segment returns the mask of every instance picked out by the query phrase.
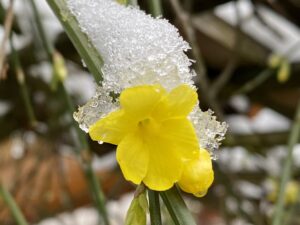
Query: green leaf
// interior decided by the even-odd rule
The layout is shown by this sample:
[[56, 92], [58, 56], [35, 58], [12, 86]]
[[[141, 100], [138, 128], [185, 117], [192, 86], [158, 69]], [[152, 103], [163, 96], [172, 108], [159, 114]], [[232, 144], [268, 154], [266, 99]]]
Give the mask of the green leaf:
[[148, 208], [148, 203], [147, 201], [145, 191], [134, 198], [132, 201], [126, 216], [125, 225], [146, 225], [146, 215]]
[[182, 198], [180, 193], [176, 186], [175, 186], [169, 190], [162, 192], [160, 192], [162, 198], [167, 208], [172, 219], [176, 225], [196, 225], [196, 223], [193, 217], [189, 211], [183, 199]]

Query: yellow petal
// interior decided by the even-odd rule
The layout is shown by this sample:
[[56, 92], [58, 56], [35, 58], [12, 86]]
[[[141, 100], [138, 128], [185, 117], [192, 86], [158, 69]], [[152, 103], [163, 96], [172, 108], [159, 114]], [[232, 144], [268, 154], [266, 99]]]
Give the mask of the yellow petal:
[[163, 87], [159, 85], [142, 85], [144, 86], [139, 86], [131, 88], [126, 89], [121, 93], [120, 98], [120, 103], [125, 112], [138, 119], [139, 120], [146, 119], [153, 110], [159, 101], [166, 93], [165, 89], [163, 89]]
[[176, 150], [178, 150], [178, 152], [183, 159], [198, 159], [199, 157], [199, 143], [193, 126], [189, 120], [185, 118], [178, 118], [174, 119], [170, 119], [163, 121], [161, 126], [160, 133], [161, 137], [165, 139], [165, 141], [169, 143], [169, 145], [173, 144], [176, 146]]
[[159, 191], [163, 191], [169, 189], [178, 181], [181, 176], [182, 171], [183, 167], [183, 163], [178, 154], [171, 144], [165, 141], [158, 137], [154, 138], [149, 138], [147, 141], [147, 145], [149, 149], [149, 161], [148, 170], [146, 176], [143, 181], [147, 187], [153, 190]]
[[131, 181], [136, 184], [140, 184], [142, 180], [145, 176], [147, 172], [148, 165], [149, 159], [149, 154], [148, 149], [145, 145], [144, 141], [138, 133], [131, 133], [126, 136], [121, 142], [118, 146], [117, 149], [116, 157], [125, 178], [127, 180]]
[[126, 116], [126, 115], [123, 110], [119, 110], [109, 114], [105, 117], [99, 120], [89, 128], [89, 134], [92, 139], [92, 140], [101, 141], [117, 145], [129, 132], [133, 132], [136, 129], [137, 123], [133, 118]]
[[193, 108], [196, 104], [198, 100], [197, 92], [191, 87], [187, 85], [180, 85], [172, 90], [167, 96], [161, 99], [161, 100], [156, 107], [155, 111], [153, 113], [153, 117], [160, 121], [163, 119], [174, 117], [185, 117], [191, 112]]
[[206, 150], [202, 149], [201, 148], [199, 157], [197, 160], [193, 160], [186, 163], [183, 170], [182, 176], [179, 181], [178, 183], [181, 189], [186, 192], [191, 193], [198, 197], [201, 197], [205, 195], [208, 189], [212, 183], [214, 178], [214, 172], [213, 174], [212, 164], [211, 160], [210, 155]]

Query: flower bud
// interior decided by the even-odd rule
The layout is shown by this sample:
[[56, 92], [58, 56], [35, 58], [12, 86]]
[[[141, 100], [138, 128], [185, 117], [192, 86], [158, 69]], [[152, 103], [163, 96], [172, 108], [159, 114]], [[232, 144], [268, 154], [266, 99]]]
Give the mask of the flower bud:
[[212, 167], [212, 163], [209, 152], [205, 149], [201, 149], [200, 152], [199, 159], [190, 161], [186, 163], [183, 171], [182, 176], [178, 183], [181, 189], [187, 193], [191, 193], [197, 197], [201, 197], [205, 195], [206, 194], [208, 189], [212, 183], [214, 178], [214, 175]]

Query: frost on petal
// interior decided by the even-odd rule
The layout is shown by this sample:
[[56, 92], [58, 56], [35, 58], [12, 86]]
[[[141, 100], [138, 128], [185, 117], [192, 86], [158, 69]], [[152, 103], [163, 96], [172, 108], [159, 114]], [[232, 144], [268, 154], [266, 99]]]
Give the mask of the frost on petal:
[[217, 158], [216, 152], [215, 151], [219, 148], [220, 144], [220, 143], [225, 137], [226, 132], [228, 127], [227, 123], [223, 122], [222, 123], [216, 120], [216, 116], [213, 115], [213, 111], [211, 110], [210, 110], [203, 112], [197, 105], [191, 113], [190, 112], [189, 118], [193, 124], [199, 141], [200, 147], [209, 151], [213, 159]]
[[105, 89], [102, 87], [98, 86], [95, 95], [83, 106], [79, 107], [77, 112], [74, 113], [74, 118], [79, 124], [80, 128], [86, 132], [88, 132], [90, 126], [103, 117], [112, 111], [118, 108], [119, 105], [118, 102], [113, 102], [113, 98], [109, 95], [109, 91]]
[[93, 44], [100, 53], [104, 60], [103, 73], [103, 86], [116, 93], [120, 93], [125, 88], [139, 85], [150, 84], [162, 84], [168, 91], [183, 83], [193, 85], [192, 77], [195, 75], [190, 69], [191, 61], [185, 53], [190, 47], [182, 38], [179, 34], [177, 29], [166, 20], [159, 18], [153, 18], [137, 8], [131, 7], [126, 7], [111, 0], [67, 0], [68, 6], [77, 19], [81, 28], [88, 36]]

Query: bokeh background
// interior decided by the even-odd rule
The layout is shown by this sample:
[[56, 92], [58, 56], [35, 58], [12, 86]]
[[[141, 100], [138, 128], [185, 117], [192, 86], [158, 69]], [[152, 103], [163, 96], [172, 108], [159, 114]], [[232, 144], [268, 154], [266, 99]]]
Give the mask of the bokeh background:
[[[269, 0], [241, 0], [237, 1], [217, 0], [161, 0], [163, 16], [178, 28], [183, 37], [189, 42], [193, 49], [188, 53], [190, 58], [198, 61], [193, 66], [198, 75], [195, 80], [199, 90], [200, 105], [203, 110], [212, 109], [219, 120], [228, 122], [229, 128], [228, 133], [214, 160], [215, 180], [207, 195], [198, 199], [190, 195], [184, 195], [186, 202], [200, 225], [251, 225], [271, 224], [284, 166], [290, 149], [291, 177], [284, 192], [284, 203], [283, 224], [300, 224], [299, 184], [300, 170], [300, 155], [299, 134], [295, 131], [300, 122], [295, 117], [300, 97], [300, 0], [273, 1]], [[133, 196], [135, 186], [125, 181], [115, 160], [115, 146], [88, 141], [92, 153], [78, 152], [72, 107], [84, 104], [95, 92], [95, 81], [82, 62], [78, 54], [45, 0], [36, 0], [34, 9], [31, 0], [1, 0], [0, 5], [0, 39], [1, 43], [0, 56], [0, 185], [4, 187], [11, 193], [30, 224], [43, 225], [98, 225], [98, 214], [93, 206], [91, 192], [84, 171], [88, 161], [100, 181], [106, 197], [108, 213], [113, 225], [123, 224], [125, 215]], [[61, 54], [57, 56], [59, 69], [67, 70], [65, 79], [61, 83], [53, 73], [53, 58], [49, 57], [49, 49], [45, 48], [45, 40]], [[16, 223], [5, 204], [0, 197], [0, 225], [12, 225]], [[153, 6], [149, 0], [139, 0], [140, 8], [150, 13]], [[288, 148], [289, 138], [293, 135], [297, 141]], [[42, 26], [45, 32], [45, 37], [41, 37], [38, 26]], [[172, 224], [166, 212], [164, 224]], [[8, 28], [11, 22], [11, 33]], [[292, 125], [296, 127], [292, 133]]]

